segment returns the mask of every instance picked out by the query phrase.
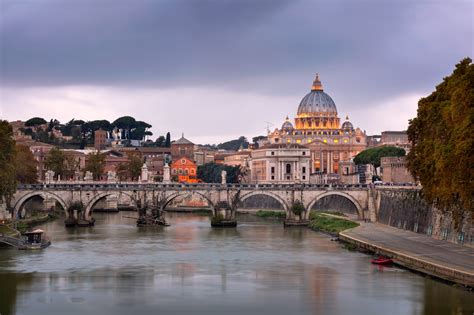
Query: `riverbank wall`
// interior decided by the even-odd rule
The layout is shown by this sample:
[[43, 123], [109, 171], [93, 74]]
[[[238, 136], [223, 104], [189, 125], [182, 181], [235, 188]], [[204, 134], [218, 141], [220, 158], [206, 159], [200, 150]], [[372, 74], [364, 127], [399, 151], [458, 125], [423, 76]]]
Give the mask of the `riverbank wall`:
[[426, 235], [433, 238], [467, 246], [474, 247], [474, 227], [472, 223], [472, 213], [466, 210], [458, 221], [454, 220], [452, 212], [448, 212], [442, 211], [424, 201], [421, 189], [408, 188], [404, 189], [397, 187], [396, 189], [384, 188], [376, 188], [374, 202], [376, 203], [375, 208], [377, 209], [376, 222], [382, 224], [417, 233]]
[[459, 284], [470, 289], [474, 289], [474, 270], [471, 272], [450, 267], [445, 264], [430, 261], [421, 256], [406, 250], [395, 249], [390, 247], [389, 245], [381, 245], [352, 235], [348, 232], [341, 232], [339, 235], [339, 239], [343, 242], [352, 244], [362, 251], [384, 256], [392, 258], [396, 264], [413, 271], [417, 272], [436, 278], [453, 283]]

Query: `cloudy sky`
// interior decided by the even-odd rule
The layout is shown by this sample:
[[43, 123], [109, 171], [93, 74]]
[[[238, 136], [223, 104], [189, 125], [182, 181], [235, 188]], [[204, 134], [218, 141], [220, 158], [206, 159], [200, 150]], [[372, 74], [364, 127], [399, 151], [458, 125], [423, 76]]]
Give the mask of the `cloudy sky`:
[[170, 130], [174, 139], [183, 133], [195, 143], [218, 143], [243, 135], [250, 137], [265, 134], [266, 128], [280, 126], [286, 115], [294, 118], [300, 100], [309, 90], [315, 73], [320, 73], [325, 90], [335, 101], [341, 118], [348, 115], [353, 123], [373, 135], [384, 130], [402, 130], [407, 128], [407, 120], [416, 115], [417, 99], [430, 93], [441, 80], [452, 72], [455, 64], [465, 57], [472, 57], [474, 49], [473, 1], [386, 0], [277, 1], [251, 0], [247, 1], [147, 0], [0, 0], [0, 118], [11, 120], [26, 119], [36, 116], [59, 119], [63, 123], [73, 118], [87, 120], [100, 119], [113, 120], [119, 116], [130, 115], [153, 125], [154, 138]]

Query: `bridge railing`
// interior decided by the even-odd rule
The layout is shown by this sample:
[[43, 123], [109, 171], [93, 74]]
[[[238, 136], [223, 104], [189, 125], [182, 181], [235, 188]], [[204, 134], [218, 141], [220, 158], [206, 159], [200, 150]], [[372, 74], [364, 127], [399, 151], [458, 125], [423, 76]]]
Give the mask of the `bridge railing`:
[[190, 184], [184, 183], [171, 183], [167, 184], [159, 183], [115, 182], [117, 183], [105, 182], [54, 182], [52, 183], [30, 184], [22, 184], [18, 186], [18, 190], [121, 190], [129, 190], [180, 189], [192, 189], [201, 190], [216, 189], [220, 190], [225, 189], [240, 189], [244, 190], [267, 189], [274, 190], [279, 189], [283, 190], [302, 189], [312, 190], [323, 189], [361, 189], [370, 187], [370, 184], [304, 184], [300, 183], [290, 184], [248, 184], [242, 183], [238, 184], [230, 183], [226, 184], [212, 183], [194, 183]]

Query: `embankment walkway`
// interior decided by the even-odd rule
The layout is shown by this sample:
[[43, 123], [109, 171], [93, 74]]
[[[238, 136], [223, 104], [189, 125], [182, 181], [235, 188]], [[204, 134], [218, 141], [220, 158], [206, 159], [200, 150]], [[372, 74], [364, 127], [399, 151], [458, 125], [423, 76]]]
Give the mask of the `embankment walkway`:
[[434, 239], [417, 233], [402, 230], [384, 225], [371, 223], [362, 223], [359, 227], [349, 230], [340, 233], [340, 238], [344, 241], [354, 244], [361, 248], [393, 258], [394, 262], [407, 268], [418, 271], [425, 274], [474, 288], [474, 248]]

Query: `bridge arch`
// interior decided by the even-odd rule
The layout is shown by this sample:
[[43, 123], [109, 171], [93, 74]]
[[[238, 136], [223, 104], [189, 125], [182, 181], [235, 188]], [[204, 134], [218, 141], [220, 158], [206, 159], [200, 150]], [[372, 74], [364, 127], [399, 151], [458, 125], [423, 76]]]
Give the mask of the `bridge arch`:
[[253, 196], [262, 195], [268, 196], [278, 201], [281, 205], [285, 212], [288, 212], [290, 207], [289, 207], [284, 199], [278, 195], [274, 193], [266, 191], [254, 191], [244, 195], [239, 198], [239, 202], [242, 203], [247, 199]]
[[330, 196], [334, 196], [334, 195], [343, 197], [350, 201], [356, 208], [357, 210], [357, 214], [359, 219], [363, 219], [364, 218], [364, 214], [362, 206], [360, 204], [354, 197], [347, 193], [338, 191], [329, 191], [323, 193], [319, 195], [310, 202], [307, 207], [308, 211], [309, 212], [318, 201], [326, 197]]
[[136, 201], [133, 195], [127, 192], [123, 191], [108, 191], [110, 192], [106, 192], [100, 193], [92, 198], [88, 203], [86, 206], [84, 214], [85, 219], [87, 220], [91, 219], [91, 215], [93, 207], [97, 204], [100, 200], [109, 196], [117, 196], [118, 199], [122, 193], [124, 195], [129, 196], [132, 203], [135, 203], [135, 207], [136, 205]]
[[210, 197], [202, 193], [197, 191], [190, 190], [188, 191], [180, 191], [173, 193], [170, 195], [165, 197], [164, 200], [158, 200], [158, 204], [160, 204], [160, 208], [163, 212], [164, 211], [167, 205], [175, 199], [179, 197], [185, 197], [191, 195], [196, 194], [200, 196], [206, 200], [211, 208], [214, 214], [215, 210], [215, 204], [211, 199]]
[[61, 197], [54, 193], [47, 191], [34, 191], [26, 194], [20, 197], [15, 203], [13, 207], [13, 212], [14, 210], [13, 216], [16, 220], [19, 216], [20, 212], [27, 201], [32, 198], [36, 196], [40, 197], [44, 200], [48, 198], [51, 198], [58, 202], [61, 206], [67, 218], [67, 207], [66, 203]]

